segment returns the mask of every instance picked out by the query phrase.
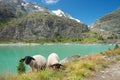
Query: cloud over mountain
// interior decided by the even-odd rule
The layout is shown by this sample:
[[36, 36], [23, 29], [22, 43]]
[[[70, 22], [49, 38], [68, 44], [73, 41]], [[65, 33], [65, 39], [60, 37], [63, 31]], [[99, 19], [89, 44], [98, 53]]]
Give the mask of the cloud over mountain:
[[42, 0], [44, 3], [49, 4], [54, 4], [58, 2], [60, 0]]

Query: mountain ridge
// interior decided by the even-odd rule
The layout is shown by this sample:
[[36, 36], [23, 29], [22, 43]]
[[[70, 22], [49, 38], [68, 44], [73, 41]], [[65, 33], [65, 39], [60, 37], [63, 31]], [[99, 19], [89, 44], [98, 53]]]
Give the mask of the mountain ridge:
[[[29, 2], [25, 2], [22, 0], [0, 0], [0, 40], [7, 40], [11, 39], [20, 40], [44, 40], [59, 39], [59, 38], [63, 39], [67, 38], [68, 39], [76, 39], [82, 41], [80, 40], [84, 39], [89, 42], [90, 40], [88, 39], [94, 38], [91, 41], [98, 41], [106, 39], [119, 39], [120, 37], [120, 32], [119, 34], [120, 28], [120, 13], [120, 9], [117, 10], [107, 14], [99, 19], [89, 27], [85, 24], [81, 22], [81, 21], [77, 19], [72, 17], [71, 15], [67, 14], [61, 10], [60, 9], [56, 10], [53, 11], [48, 9], [47, 7], [43, 7], [39, 5], [36, 3]], [[84, 40], [83, 41], [84, 43]]]
[[78, 22], [82, 22], [78, 19], [74, 18], [70, 15], [66, 13], [65, 14], [62, 10], [58, 9], [56, 10], [52, 10], [53, 13], [58, 16], [62, 17], [66, 17], [67, 18], [72, 19]]
[[[64, 38], [82, 38], [84, 37], [83, 33], [86, 32], [90, 31], [89, 30], [87, 26], [87, 25], [84, 24], [76, 21], [76, 20], [64, 17], [60, 17], [52, 13], [48, 8], [39, 6], [38, 4], [34, 3], [27, 3], [22, 0], [13, 0], [15, 1], [9, 0], [5, 0], [9, 2], [4, 4], [2, 4], [1, 8], [5, 8], [4, 7], [9, 11], [9, 9], [11, 13], [14, 13], [14, 17], [10, 17], [10, 21], [9, 19], [6, 23], [1, 24], [0, 31], [0, 39], [3, 40], [15, 39], [20, 40], [39, 40], [43, 39], [43, 40], [47, 39]], [[9, 5], [7, 4], [11, 5], [10, 10], [7, 5], [7, 7], [5, 7], [6, 4]], [[2, 0], [3, 2], [4, 3], [4, 0]], [[12, 8], [12, 12], [11, 10]], [[2, 12], [1, 13], [2, 15]]]
[[97, 32], [101, 34], [102, 36], [106, 38], [111, 38], [109, 37], [114, 38], [120, 38], [120, 32], [119, 34], [120, 30], [120, 8], [116, 10], [103, 16], [94, 22], [90, 27], [91, 31]]
[[[50, 10], [46, 7], [41, 6], [38, 4], [34, 2], [26, 2], [23, 0], [0, 0], [1, 3], [0, 4], [1, 8], [4, 8], [0, 11], [1, 13], [0, 14], [2, 14], [2, 10], [4, 9], [13, 15], [14, 16], [10, 16], [10, 18], [13, 18], [23, 16], [25, 14], [27, 14], [33, 12], [41, 12], [48, 13], [59, 16], [60, 17], [64, 17], [75, 20], [75, 21], [80, 22], [80, 20], [79, 20], [75, 18], [74, 18], [68, 14], [65, 13], [61, 10], [60, 9], [56, 10]], [[0, 18], [1, 19], [5, 17], [4, 15], [2, 18]]]

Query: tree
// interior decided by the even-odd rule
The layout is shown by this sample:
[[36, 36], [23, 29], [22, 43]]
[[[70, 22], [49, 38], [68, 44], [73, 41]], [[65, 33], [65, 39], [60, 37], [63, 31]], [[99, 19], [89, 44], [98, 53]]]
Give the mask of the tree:
[[99, 35], [98, 40], [104, 40], [104, 39], [101, 35], [100, 37]]
[[119, 48], [119, 45], [117, 43], [114, 48], [115, 49]]
[[18, 74], [25, 73], [26, 69], [25, 70], [25, 65], [23, 61], [19, 62], [19, 63], [17, 67], [17, 70]]

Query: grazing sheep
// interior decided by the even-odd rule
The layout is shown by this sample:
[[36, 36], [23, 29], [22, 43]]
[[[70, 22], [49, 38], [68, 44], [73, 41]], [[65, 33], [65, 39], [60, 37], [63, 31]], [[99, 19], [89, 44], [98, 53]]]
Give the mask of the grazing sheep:
[[46, 61], [45, 57], [44, 57], [40, 55], [34, 55], [33, 57], [29, 56], [25, 56], [25, 58], [21, 59], [20, 62], [22, 61], [26, 61], [24, 62], [32, 68], [32, 71], [37, 70], [37, 71], [40, 70], [45, 69], [46, 65]]
[[50, 67], [54, 68], [55, 67], [57, 69], [61, 68], [60, 67], [60, 66], [64, 66], [59, 63], [59, 58], [57, 54], [55, 53], [51, 53], [48, 57], [48, 67]]

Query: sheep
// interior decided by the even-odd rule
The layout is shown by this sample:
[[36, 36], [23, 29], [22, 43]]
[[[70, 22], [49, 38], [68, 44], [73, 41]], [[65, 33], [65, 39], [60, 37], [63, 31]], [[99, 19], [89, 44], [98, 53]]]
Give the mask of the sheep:
[[46, 61], [45, 57], [44, 57], [40, 55], [33, 55], [35, 56], [30, 57], [32, 56], [26, 56], [19, 61], [22, 62], [20, 61], [25, 61], [25, 63], [31, 67], [32, 71], [38, 70], [36, 71], [45, 69], [46, 65]]
[[48, 57], [48, 67], [53, 67], [51, 68], [59, 69], [61, 65], [62, 66], [64, 66], [59, 63], [59, 58], [57, 54], [55, 53], [51, 53]]

